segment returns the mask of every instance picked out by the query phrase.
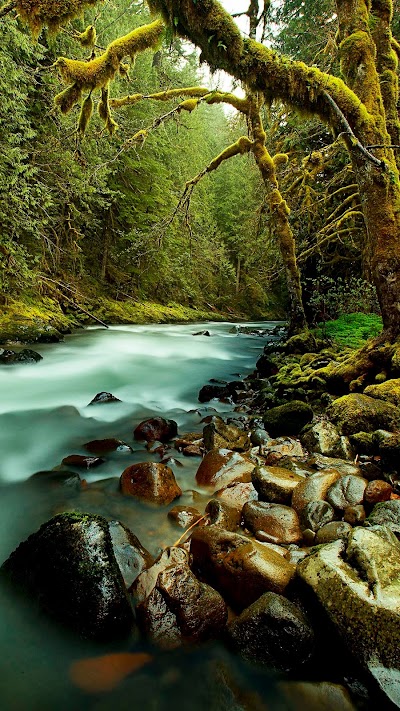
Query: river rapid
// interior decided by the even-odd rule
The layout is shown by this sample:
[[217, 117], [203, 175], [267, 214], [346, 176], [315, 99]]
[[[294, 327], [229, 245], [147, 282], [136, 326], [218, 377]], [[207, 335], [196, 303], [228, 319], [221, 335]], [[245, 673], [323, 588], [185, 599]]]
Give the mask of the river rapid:
[[[181, 533], [167, 519], [168, 506], [156, 509], [130, 499], [121, 508], [121, 497], [117, 496], [119, 475], [132, 463], [157, 459], [139, 443], [133, 441], [133, 430], [141, 420], [156, 415], [174, 419], [178, 424], [178, 433], [202, 431], [202, 418], [213, 408], [225, 414], [233, 408], [215, 401], [205, 406], [198, 403], [198, 390], [211, 379], [235, 380], [252, 372], [267, 338], [234, 333], [230, 322], [177, 325], [113, 326], [108, 329], [90, 328], [68, 335], [63, 343], [37, 346], [43, 360], [36, 364], [1, 367], [0, 372], [0, 553], [2, 562], [18, 544], [56, 513], [75, 510], [99, 514], [120, 520], [130, 528], [153, 555], [177, 539]], [[214, 709], [218, 711], [239, 708], [228, 685], [223, 699], [219, 685], [215, 695], [212, 691], [217, 668], [229, 666], [236, 682], [268, 696], [274, 693], [264, 675], [245, 667], [219, 647], [155, 654], [155, 662], [147, 672], [139, 672], [114, 693], [94, 695], [83, 694], [70, 682], [69, 671], [72, 662], [80, 658], [118, 650], [114, 648], [100, 649], [62, 632], [46, 619], [38, 618], [27, 600], [19, 600], [3, 591], [1, 600], [3, 612], [0, 630], [0, 686], [1, 708], [13, 710], [80, 709]], [[29, 482], [31, 474], [60, 467], [62, 458], [70, 454], [87, 454], [83, 448], [85, 441], [116, 436], [134, 448], [131, 454], [115, 452], [98, 468], [78, 473], [91, 485], [79, 495], [72, 489]], [[174, 468], [175, 477], [184, 492], [179, 504], [192, 503], [193, 494], [185, 493], [196, 488], [194, 477], [199, 461], [173, 453], [183, 466]], [[93, 397], [100, 391], [110, 392], [122, 402], [87, 406]], [[277, 322], [245, 325], [273, 330]], [[195, 504], [201, 511], [209, 498], [200, 495]], [[206, 329], [212, 337], [192, 335]]]

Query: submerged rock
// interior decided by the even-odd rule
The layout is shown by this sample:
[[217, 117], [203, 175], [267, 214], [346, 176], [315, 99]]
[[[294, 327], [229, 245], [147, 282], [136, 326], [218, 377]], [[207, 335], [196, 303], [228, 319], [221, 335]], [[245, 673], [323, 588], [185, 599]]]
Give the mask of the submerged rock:
[[121, 400], [110, 393], [106, 392], [100, 392], [94, 397], [88, 405], [88, 406], [96, 404], [103, 404], [113, 402], [121, 402]]
[[91, 456], [93, 457], [82, 455], [74, 454], [66, 457], [62, 460], [62, 464], [68, 466], [74, 466], [79, 468], [92, 469], [102, 464], [106, 461], [99, 457]]
[[113, 438], [105, 438], [107, 439], [93, 440], [88, 442], [83, 445], [84, 448], [91, 453], [96, 454], [106, 454], [115, 451], [123, 453], [132, 453], [133, 449], [127, 444], [121, 440]]
[[264, 424], [267, 431], [272, 437], [283, 435], [297, 435], [305, 425], [309, 423], [313, 417], [313, 412], [311, 407], [307, 404], [298, 400], [294, 400], [283, 405], [272, 408], [265, 413], [263, 419]]
[[182, 491], [176, 482], [175, 477], [171, 469], [166, 465], [160, 463], [148, 462], [133, 464], [125, 469], [120, 478], [120, 487], [123, 494], [132, 496], [146, 502], [167, 505], [182, 494]]
[[133, 434], [136, 440], [150, 442], [159, 441], [164, 443], [169, 441], [177, 435], [177, 423], [173, 420], [167, 420], [161, 417], [154, 417], [141, 422], [135, 429]]
[[37, 600], [42, 610], [82, 636], [100, 641], [108, 641], [129, 636], [133, 627], [133, 615], [121, 573], [114, 554], [108, 523], [104, 518], [87, 514], [70, 513], [57, 515], [44, 524], [15, 550], [1, 568], [2, 577]]
[[25, 363], [34, 363], [38, 362], [44, 358], [38, 353], [30, 349], [23, 349], [22, 351], [18, 352], [1, 348], [0, 349], [0, 365], [5, 365]]

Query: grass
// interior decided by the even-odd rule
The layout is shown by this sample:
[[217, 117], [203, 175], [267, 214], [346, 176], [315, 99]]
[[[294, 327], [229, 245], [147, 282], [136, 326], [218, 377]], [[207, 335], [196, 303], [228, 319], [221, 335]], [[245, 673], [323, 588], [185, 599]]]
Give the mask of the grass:
[[329, 338], [337, 342], [341, 347], [359, 348], [369, 339], [378, 335], [382, 329], [382, 321], [381, 317], [375, 314], [366, 314], [357, 312], [355, 313], [341, 315], [338, 319], [319, 324], [319, 326], [316, 330], [316, 335], [321, 338]]

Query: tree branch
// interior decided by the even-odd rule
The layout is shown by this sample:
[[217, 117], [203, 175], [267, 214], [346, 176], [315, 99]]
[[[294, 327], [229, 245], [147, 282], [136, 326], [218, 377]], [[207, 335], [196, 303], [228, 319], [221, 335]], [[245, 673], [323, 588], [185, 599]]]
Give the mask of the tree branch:
[[15, 9], [17, 4], [15, 0], [11, 0], [8, 2], [0, 8], [0, 18], [6, 15], [14, 9]]

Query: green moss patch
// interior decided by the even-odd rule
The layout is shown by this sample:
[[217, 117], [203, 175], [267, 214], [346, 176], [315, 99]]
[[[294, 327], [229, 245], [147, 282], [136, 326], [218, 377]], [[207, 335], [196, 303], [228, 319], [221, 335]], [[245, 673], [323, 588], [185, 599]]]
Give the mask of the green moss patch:
[[337, 342], [342, 346], [346, 346], [352, 348], [359, 348], [369, 339], [378, 335], [382, 329], [382, 321], [381, 317], [375, 314], [352, 313], [341, 315], [338, 319], [321, 324], [315, 332], [321, 338], [329, 338]]

